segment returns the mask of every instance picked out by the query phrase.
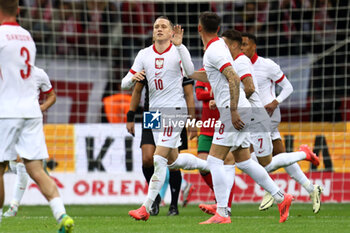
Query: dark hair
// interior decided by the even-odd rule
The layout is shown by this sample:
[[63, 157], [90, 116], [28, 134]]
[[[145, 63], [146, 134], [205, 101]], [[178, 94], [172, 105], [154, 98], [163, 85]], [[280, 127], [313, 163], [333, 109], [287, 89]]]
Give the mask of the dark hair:
[[199, 21], [203, 27], [204, 31], [208, 32], [209, 33], [217, 33], [221, 20], [221, 19], [216, 13], [205, 11], [207, 12], [202, 12], [199, 17]]
[[11, 16], [16, 16], [17, 14], [19, 5], [18, 0], [0, 0], [0, 10], [5, 14]]
[[247, 37], [255, 43], [253, 44], [257, 44], [257, 39], [255, 35], [247, 32], [245, 32], [241, 33], [242, 38], [243, 37]]
[[166, 16], [160, 16], [158, 17], [157, 17], [155, 21], [157, 21], [159, 19], [163, 19], [168, 20], [171, 27], [172, 28], [174, 28], [174, 25], [170, 19]]
[[226, 37], [228, 39], [232, 41], [236, 41], [240, 44], [242, 43], [242, 39], [241, 32], [238, 31], [233, 29], [229, 29], [225, 31], [222, 35], [222, 37]]

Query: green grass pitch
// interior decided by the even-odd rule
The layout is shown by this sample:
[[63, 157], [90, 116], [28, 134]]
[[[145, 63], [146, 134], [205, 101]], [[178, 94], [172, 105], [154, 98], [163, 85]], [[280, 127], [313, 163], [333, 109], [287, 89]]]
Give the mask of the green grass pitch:
[[[216, 232], [242, 232], [246, 233], [250, 232], [269, 233], [273, 232], [294, 233], [301, 232], [312, 233], [337, 232], [335, 233], [350, 232], [350, 204], [323, 204], [318, 215], [313, 214], [311, 204], [293, 204], [290, 211], [290, 216], [287, 222], [280, 224], [278, 212], [276, 205], [266, 211], [262, 212], [258, 211], [258, 204], [237, 204], [232, 206], [232, 224], [212, 225], [198, 225], [199, 222], [207, 220], [210, 216], [204, 213], [195, 205], [190, 205], [185, 208], [179, 207], [180, 215], [172, 217], [166, 216], [168, 207], [161, 207], [160, 213], [157, 217], [152, 217], [146, 222], [133, 220], [127, 214], [129, 210], [140, 207], [137, 205], [89, 205], [82, 206], [78, 205], [66, 206], [67, 211], [75, 220], [75, 232], [80, 233], [150, 232], [150, 233], [165, 232], [198, 232], [203, 233]], [[0, 228], [0, 233], [40, 233], [57, 232], [55, 222], [48, 206], [22, 206], [17, 216], [13, 218], [3, 218]]]

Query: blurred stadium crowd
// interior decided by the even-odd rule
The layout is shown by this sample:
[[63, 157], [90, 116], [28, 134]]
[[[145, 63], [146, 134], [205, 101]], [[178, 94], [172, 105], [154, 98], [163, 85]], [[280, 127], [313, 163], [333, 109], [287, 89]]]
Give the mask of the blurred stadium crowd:
[[93, 59], [108, 60], [110, 65], [109, 80], [104, 95], [107, 96], [120, 91], [120, 80], [126, 74], [138, 50], [152, 43], [152, 26], [155, 18], [161, 15], [166, 15], [175, 23], [183, 25], [185, 29], [185, 38], [184, 43], [189, 49], [193, 57], [200, 57], [203, 52], [197, 30], [198, 15], [204, 11], [216, 11], [222, 18], [222, 31], [232, 27], [238, 30], [253, 33], [258, 37], [258, 55], [270, 57], [313, 55], [308, 97], [312, 114], [305, 120], [320, 121], [335, 121], [350, 120], [350, 112], [345, 111], [350, 107], [349, 93], [349, 83], [347, 79], [350, 70], [349, 61], [349, 1], [333, 0], [249, 0], [213, 2], [193, 1], [186, 2], [156, 1], [152, 2], [132, 1], [84, 0], [20, 0], [21, 10], [19, 20], [22, 26], [31, 32], [36, 43], [38, 51], [38, 57], [44, 58], [73, 59]]

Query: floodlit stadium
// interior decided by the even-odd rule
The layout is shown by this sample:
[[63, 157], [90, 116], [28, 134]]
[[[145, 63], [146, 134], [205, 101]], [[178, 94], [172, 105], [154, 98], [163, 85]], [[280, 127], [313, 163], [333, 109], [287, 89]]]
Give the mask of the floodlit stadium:
[[[74, 232], [223, 232], [227, 231], [262, 232], [347, 232], [350, 227], [350, 85], [349, 78], [350, 6], [348, 1], [336, 0], [235, 0], [231, 1], [167, 0], [114, 1], [104, 0], [19, 0], [20, 9], [17, 20], [22, 27], [29, 31], [36, 45], [35, 65], [46, 71], [56, 95], [56, 103], [43, 113], [44, 131], [49, 157], [46, 162], [48, 171], [57, 186], [67, 212], [75, 221]], [[287, 223], [278, 223], [279, 217], [277, 203], [267, 210], [259, 212], [259, 206], [266, 192], [253, 179], [236, 166], [234, 180], [231, 213], [231, 224], [213, 224], [205, 226], [197, 224], [212, 217], [197, 207], [200, 203], [215, 204], [215, 194], [198, 170], [181, 169], [182, 182], [178, 181], [178, 214], [169, 214], [169, 206], [173, 205], [171, 185], [163, 187], [158, 215], [149, 218], [146, 222], [137, 222], [128, 215], [129, 210], [138, 208], [147, 198], [148, 186], [145, 176], [145, 163], [140, 146], [142, 140], [142, 127], [146, 125], [147, 113], [148, 92], [144, 88], [131, 120], [135, 121], [134, 136], [127, 131], [128, 112], [132, 103], [133, 88], [125, 89], [121, 80], [128, 75], [135, 75], [133, 64], [140, 50], [150, 46], [155, 42], [153, 23], [161, 16], [165, 16], [175, 25], [181, 25], [184, 30], [182, 43], [187, 47], [196, 72], [203, 67], [205, 50], [199, 32], [199, 16], [206, 11], [215, 12], [221, 19], [219, 36], [229, 28], [256, 36], [256, 55], [273, 60], [279, 66], [284, 76], [277, 80], [271, 79], [271, 95], [278, 95], [284, 91], [279, 83], [285, 78], [291, 83], [294, 92], [279, 104], [282, 119], [278, 128], [285, 152], [297, 152], [302, 144], [307, 144], [320, 161], [319, 167], [307, 161], [298, 161], [301, 169], [311, 183], [322, 188], [320, 212], [315, 215], [309, 192], [282, 168], [273, 171], [270, 175], [282, 192], [291, 194], [294, 198]], [[0, 232], [56, 232], [57, 227], [46, 200], [33, 180], [29, 179], [15, 217], [2, 217]], [[10, 167], [4, 175], [5, 193], [3, 213], [7, 211], [12, 202], [17, 176]], [[202, 121], [203, 100], [199, 98], [194, 80], [193, 86], [194, 106], [190, 108], [196, 121]], [[198, 137], [187, 141], [187, 147], [180, 152], [199, 155]], [[155, 69], [163, 69], [164, 58], [155, 61]], [[164, 89], [160, 78], [155, 84], [158, 91]], [[40, 104], [45, 101], [45, 93], [40, 93]], [[197, 124], [196, 130], [200, 135], [200, 128]]]

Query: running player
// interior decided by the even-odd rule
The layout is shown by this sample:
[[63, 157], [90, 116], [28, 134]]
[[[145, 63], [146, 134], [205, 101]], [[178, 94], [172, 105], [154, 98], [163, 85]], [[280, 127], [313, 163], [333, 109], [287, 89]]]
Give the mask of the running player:
[[[35, 61], [36, 49], [35, 44], [29, 32], [21, 27], [16, 21], [16, 16], [18, 12], [18, 0], [0, 0], [0, 65], [1, 69], [0, 78], [0, 179], [0, 210], [1, 214], [4, 200], [4, 190], [3, 175], [8, 161], [16, 160], [18, 153], [23, 160], [27, 171], [31, 178], [37, 183], [40, 190], [47, 200], [48, 200], [54, 216], [59, 225], [59, 232], [72, 232], [74, 225], [74, 221], [66, 213], [65, 208], [54, 181], [45, 173], [42, 164], [42, 160], [48, 157], [43, 130], [42, 114], [40, 108], [37, 98], [37, 92], [35, 81], [32, 76], [32, 67]], [[17, 153], [14, 153], [13, 147]]]
[[224, 223], [231, 223], [231, 218], [228, 216], [227, 207], [228, 196], [223, 161], [231, 149], [234, 155], [237, 167], [252, 177], [259, 185], [272, 194], [277, 201], [280, 213], [280, 222], [286, 221], [289, 214], [289, 210], [293, 197], [289, 194], [283, 194], [278, 187], [269, 176], [264, 168], [250, 158], [249, 147], [250, 148], [248, 126], [251, 120], [251, 106], [245, 96], [244, 90], [240, 90], [240, 80], [232, 66], [233, 62], [231, 55], [223, 39], [218, 38], [217, 34], [221, 19], [217, 14], [210, 12], [205, 12], [200, 15], [198, 29], [200, 35], [203, 43], [206, 49], [203, 60], [205, 70], [208, 76], [208, 79], [213, 90], [215, 101], [220, 113], [221, 128], [215, 130], [213, 141], [207, 161], [212, 177], [215, 195], [217, 202], [217, 210], [215, 215], [201, 224]]
[[[180, 139], [180, 134], [184, 124], [179, 124], [176, 128], [174, 123], [185, 122], [187, 118], [187, 109], [183, 91], [182, 83], [183, 77], [181, 70], [181, 63], [186, 74], [192, 74], [194, 70], [190, 55], [186, 47], [182, 43], [182, 37], [183, 31], [179, 25], [175, 26], [175, 35], [173, 24], [165, 17], [158, 17], [154, 24], [153, 36], [155, 41], [154, 45], [141, 50], [138, 54], [130, 71], [127, 75], [132, 76], [142, 77], [146, 76], [149, 88], [149, 94], [150, 110], [157, 112], [153, 114], [153, 119], [158, 119], [162, 113], [162, 131], [157, 133], [153, 131], [154, 138], [156, 139], [156, 149], [153, 157], [154, 161], [154, 172], [150, 181], [147, 198], [143, 204], [139, 209], [129, 211], [129, 215], [137, 220], [142, 220], [146, 221], [149, 217], [150, 209], [164, 182], [167, 166], [171, 169], [179, 168], [188, 169], [199, 169], [203, 170], [207, 169], [207, 162], [192, 155], [186, 154], [178, 154], [177, 147], [181, 144]], [[179, 40], [177, 34], [182, 34]]]
[[[4, 213], [3, 217], [12, 217], [16, 216], [22, 198], [27, 186], [28, 176], [23, 161], [19, 159], [18, 162], [10, 161], [10, 165], [11, 169], [16, 175], [16, 180], [14, 186], [13, 197], [10, 203], [10, 208]], [[48, 76], [44, 70], [34, 66], [32, 68], [32, 77], [35, 81], [36, 89], [37, 87], [37, 97], [39, 101], [40, 90], [46, 95], [45, 101], [40, 105], [41, 112], [45, 112], [48, 109], [55, 103], [56, 99], [56, 95], [54, 89], [53, 89]]]
[[[264, 58], [257, 55], [256, 50], [256, 37], [249, 33], [242, 33], [242, 50], [245, 55], [249, 57], [253, 65], [254, 73], [257, 82], [262, 103], [267, 111], [271, 118], [271, 136], [273, 147], [273, 156], [281, 153], [285, 153], [285, 149], [278, 130], [278, 126], [281, 120], [281, 117], [279, 105], [281, 103], [293, 92], [293, 88], [291, 84], [283, 73], [278, 65], [270, 59]], [[320, 196], [323, 191], [322, 187], [316, 184], [312, 184], [302, 171], [297, 162], [285, 167], [286, 172], [307, 190], [313, 203], [313, 212], [318, 213], [320, 209]], [[258, 210], [265, 210], [272, 206], [274, 201], [270, 194], [266, 193]], [[275, 84], [277, 84], [283, 89], [276, 98], [275, 89]], [[267, 165], [270, 160], [258, 159], [261, 160], [263, 166]], [[306, 146], [301, 146], [302, 151], [309, 150]]]

